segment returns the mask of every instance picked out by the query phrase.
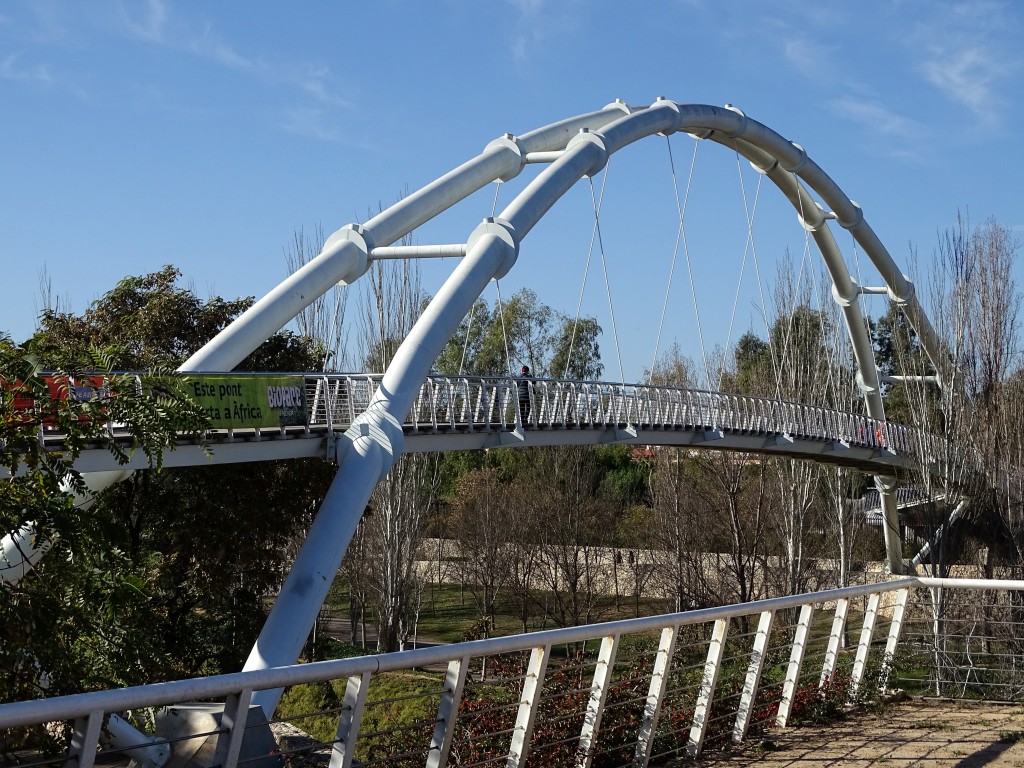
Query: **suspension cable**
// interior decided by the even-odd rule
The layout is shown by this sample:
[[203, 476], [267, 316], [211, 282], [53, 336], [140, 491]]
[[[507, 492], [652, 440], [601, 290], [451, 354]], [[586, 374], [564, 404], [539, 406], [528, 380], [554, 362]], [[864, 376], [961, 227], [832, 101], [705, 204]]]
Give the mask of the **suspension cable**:
[[498, 179], [495, 183], [495, 192], [492, 204], [491, 216], [494, 218], [497, 207], [499, 196], [502, 186], [502, 181]]
[[[695, 319], [701, 350], [705, 381], [709, 387], [711, 380], [705, 343], [697, 300], [693, 270], [684, 223], [684, 208], [679, 196], [678, 186], [675, 191], [677, 210], [680, 221], [679, 227], [688, 273]], [[687, 195], [690, 191], [688, 186]]]
[[[572, 357], [586, 287], [595, 243], [597, 236], [597, 224], [595, 220], [589, 245], [582, 283], [575, 315], [566, 362], [563, 372], [563, 378], [567, 378]], [[611, 164], [611, 157], [606, 164], [602, 181], [601, 193], [597, 204], [598, 212], [601, 209], [609, 175], [609, 168]]]
[[[789, 335], [795, 311], [790, 313], [790, 317], [786, 332], [782, 340], [783, 348], [780, 359], [774, 343], [772, 329], [769, 325], [767, 313], [767, 304], [764, 304], [764, 315], [770, 355], [774, 367], [776, 383], [776, 398], [782, 400], [782, 371], [785, 364], [789, 339]], [[799, 194], [801, 186], [799, 177], [794, 174], [794, 179], [798, 188], [797, 193], [799, 221], [805, 222], [803, 196]], [[800, 280], [798, 280], [797, 291], [799, 294], [804, 260], [802, 257], [801, 264]], [[805, 227], [805, 252], [807, 245], [808, 231]], [[762, 291], [762, 303], [764, 301]]]
[[625, 378], [622, 363], [621, 353], [614, 311], [605, 251], [600, 226], [600, 216], [594, 191], [593, 179], [589, 178], [592, 203], [595, 219], [595, 226], [597, 230], [597, 237], [605, 284], [616, 354], [620, 377], [619, 382], [625, 385]]
[[503, 305], [500, 290], [500, 281], [496, 279], [495, 283], [497, 294], [497, 300], [499, 316], [502, 330], [503, 339], [506, 355], [507, 364], [510, 375], [514, 375], [511, 359], [508, 341], [508, 337], [503, 310]]
[[473, 327], [473, 324], [477, 302], [474, 302], [471, 307], [469, 314], [469, 321], [467, 327], [463, 349], [457, 376], [463, 376], [464, 365]]
[[[791, 308], [784, 337], [782, 355], [780, 366], [780, 376], [777, 382], [776, 398], [782, 400], [782, 388], [781, 371], [785, 369], [786, 363], [791, 351], [791, 343], [796, 313], [799, 305], [796, 300]], [[807, 266], [809, 251], [810, 231], [805, 228], [804, 247], [802, 251], [795, 295], [798, 300], [802, 293], [804, 281], [804, 272]]]
[[[748, 206], [747, 193], [743, 177], [743, 172], [740, 154], [736, 152], [736, 157], [738, 176], [744, 209], [747, 232], [743, 255], [737, 281], [737, 286], [729, 324], [725, 347], [727, 351], [731, 346], [734, 326], [742, 285], [743, 278], [748, 257], [752, 251], [756, 251], [753, 235], [753, 224], [756, 214], [762, 178], [759, 173], [752, 208]], [[721, 390], [725, 372], [726, 361], [723, 357], [720, 365], [717, 389]]]
[[[458, 372], [459, 377], [463, 374], [465, 360], [471, 336], [477, 302], [474, 302], [469, 313], [469, 320], [462, 355]], [[494, 217], [502, 185], [501, 180], [497, 180], [495, 184], [495, 193], [492, 202], [491, 216]], [[507, 359], [508, 357], [508, 351], [507, 336], [505, 336], [504, 320], [502, 315], [501, 319]], [[500, 293], [500, 287], [498, 293], [498, 299], [499, 315], [501, 310]], [[511, 362], [509, 358], [508, 363], [511, 373]]]
[[697, 153], [700, 142], [699, 138], [694, 140], [694, 146], [686, 189], [681, 206], [679, 205], [678, 183], [670, 137], [665, 136], [673, 188], [675, 191], [679, 220], [668, 277], [661, 315], [658, 328], [651, 367], [649, 373], [648, 384], [652, 384], [660, 347], [660, 341], [663, 333], [675, 270], [677, 264], [681, 238], [683, 234], [686, 208], [692, 184]]

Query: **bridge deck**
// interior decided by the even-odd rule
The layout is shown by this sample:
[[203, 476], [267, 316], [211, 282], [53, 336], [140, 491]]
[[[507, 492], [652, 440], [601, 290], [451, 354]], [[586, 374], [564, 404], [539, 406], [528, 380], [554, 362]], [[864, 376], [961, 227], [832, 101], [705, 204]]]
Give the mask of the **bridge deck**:
[[730, 766], [756, 766], [760, 768], [798, 768], [804, 766], [824, 766], [828, 768], [898, 768], [926, 765], [932, 768], [992, 768], [1024, 766], [1024, 709], [1018, 704], [915, 699], [887, 706], [881, 713], [857, 713], [838, 723], [773, 731], [765, 740], [753, 740], [729, 753], [708, 752], [697, 761], [682, 759], [671, 765]]

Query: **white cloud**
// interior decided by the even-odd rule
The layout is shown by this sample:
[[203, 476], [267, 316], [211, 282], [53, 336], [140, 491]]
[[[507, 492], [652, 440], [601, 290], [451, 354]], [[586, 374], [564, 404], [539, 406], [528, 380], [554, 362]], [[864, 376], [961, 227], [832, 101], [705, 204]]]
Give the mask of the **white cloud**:
[[147, 0], [143, 7], [143, 13], [137, 16], [133, 12], [138, 8], [138, 4], [132, 4], [130, 8], [122, 3], [119, 7], [122, 20], [129, 33], [141, 40], [159, 43], [163, 40], [168, 20], [168, 10], [162, 0]]
[[820, 72], [831, 59], [833, 51], [830, 47], [806, 39], [790, 38], [785, 41], [783, 51], [786, 60], [798, 70], [808, 73]]
[[46, 65], [42, 64], [36, 64], [24, 67], [18, 65], [19, 55], [11, 54], [0, 61], [0, 78], [11, 81], [22, 82], [31, 82], [41, 85], [50, 86], [54, 84], [54, 79]]
[[999, 85], [1020, 69], [1022, 61], [1019, 45], [1020, 24], [1015, 5], [997, 0], [968, 0], [931, 6], [931, 15], [918, 23], [910, 40], [910, 51], [919, 54], [918, 67], [927, 81], [951, 100], [964, 106], [983, 124], [998, 124], [1006, 101], [1000, 95]]
[[928, 81], [947, 94], [949, 98], [964, 105], [977, 115], [983, 117], [995, 100], [994, 86], [1004, 73], [1004, 69], [995, 58], [991, 56], [987, 50], [977, 47], [964, 47], [959, 49], [947, 50], [937, 53], [932, 60], [924, 62], [921, 66]]
[[351, 102], [337, 92], [330, 68], [324, 64], [294, 61], [268, 60], [258, 55], [247, 55], [226, 39], [209, 22], [199, 23], [182, 15], [176, 7], [164, 5], [164, 0], [148, 0], [145, 14], [135, 19], [125, 12], [120, 15], [124, 30], [133, 39], [210, 62], [246, 75], [266, 85], [282, 87], [308, 100], [309, 104], [286, 109], [287, 118], [283, 126], [286, 131], [322, 140], [337, 141], [341, 135], [329, 124], [341, 117], [337, 114], [329, 114], [331, 110], [352, 108]]
[[874, 133], [892, 138], [907, 139], [923, 136], [927, 131], [922, 125], [911, 119], [890, 110], [875, 101], [848, 96], [830, 101], [829, 105], [833, 111], [869, 129]]
[[284, 121], [281, 127], [287, 132], [297, 135], [322, 141], [339, 142], [343, 140], [343, 134], [337, 123], [337, 116], [326, 110], [316, 107], [303, 106], [290, 108], [286, 112]]
[[510, 51], [513, 61], [520, 66], [528, 64], [544, 46], [547, 40], [554, 34], [562, 36], [568, 35], [575, 25], [574, 11], [579, 2], [575, 0], [562, 0], [554, 4], [546, 0], [505, 0], [514, 13], [511, 27], [514, 31], [510, 40]]

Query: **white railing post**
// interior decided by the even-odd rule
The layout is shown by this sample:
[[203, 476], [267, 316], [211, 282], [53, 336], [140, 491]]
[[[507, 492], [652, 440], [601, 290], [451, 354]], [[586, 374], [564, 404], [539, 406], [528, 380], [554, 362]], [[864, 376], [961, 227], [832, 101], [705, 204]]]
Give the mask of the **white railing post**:
[[244, 737], [246, 723], [252, 695], [252, 689], [243, 689], [239, 693], [227, 696], [220, 723], [221, 733], [218, 735], [214, 758], [214, 764], [227, 768], [233, 768], [237, 765]]
[[101, 710], [91, 711], [87, 716], [80, 717], [75, 720], [68, 756], [65, 764], [66, 768], [92, 768], [95, 762], [97, 747], [105, 713]]
[[797, 625], [795, 630], [790, 660], [788, 665], [776, 720], [777, 727], [785, 727], [788, 720], [799, 683], [800, 673], [805, 653], [808, 636], [814, 613], [814, 608], [812, 604], [802, 606]]
[[[309, 423], [315, 423], [318, 410], [322, 399], [326, 402], [325, 393], [322, 392], [326, 382], [326, 377], [317, 377], [315, 383], [313, 401], [311, 405]], [[325, 421], [326, 419], [326, 406], [325, 408]]]
[[737, 717], [734, 727], [732, 737], [733, 743], [739, 744], [744, 740], [750, 725], [759, 685], [764, 666], [766, 653], [773, 625], [775, 612], [768, 610], [761, 613], [755, 636], [747, 673], [741, 694]]
[[350, 768], [353, 764], [357, 739], [372, 674], [367, 671], [359, 675], [352, 676], [348, 678], [329, 764], [329, 768]]
[[619, 640], [619, 635], [611, 635], [603, 638], [594, 674], [590, 697], [581, 731], [577, 756], [577, 765], [581, 768], [590, 768], [593, 761], [593, 745], [599, 727], [612, 677]]
[[836, 608], [826, 652], [824, 659], [819, 682], [819, 687], [823, 687], [833, 675], [844, 634], [849, 604], [849, 598], [841, 598], [836, 601]]
[[354, 389], [352, 377], [346, 375], [345, 379], [345, 383], [348, 395], [348, 405], [349, 415], [348, 424], [351, 425], [355, 420], [356, 412], [355, 414], [354, 397]]
[[861, 683], [868, 659], [881, 597], [881, 593], [874, 593], [869, 596], [866, 608], [860, 637], [851, 676], [850, 689], [851, 696], [855, 695]]
[[717, 619], [714, 625], [703, 676], [694, 713], [693, 721], [686, 749], [688, 755], [695, 756], [700, 753], [706, 736], [715, 690], [723, 656], [729, 623], [729, 619]]
[[550, 644], [532, 649], [523, 687], [522, 695], [519, 705], [508, 756], [506, 763], [507, 768], [523, 768], [526, 764], [541, 694], [550, 655]]
[[445, 768], [451, 748], [459, 706], [470, 664], [470, 657], [466, 656], [449, 662], [446, 673], [444, 690], [439, 706], [426, 764], [426, 768]]
[[882, 672], [880, 676], [880, 689], [884, 693], [887, 688], [894, 661], [898, 643], [900, 638], [906, 608], [909, 596], [910, 589], [905, 587], [897, 591], [897, 598], [893, 608], [893, 612], [886, 644]]
[[651, 678], [648, 695], [645, 704], [642, 722], [638, 737], [634, 760], [634, 768], [646, 768], [649, 760], [668, 682], [669, 674], [679, 632], [678, 627], [670, 626], [662, 630]]

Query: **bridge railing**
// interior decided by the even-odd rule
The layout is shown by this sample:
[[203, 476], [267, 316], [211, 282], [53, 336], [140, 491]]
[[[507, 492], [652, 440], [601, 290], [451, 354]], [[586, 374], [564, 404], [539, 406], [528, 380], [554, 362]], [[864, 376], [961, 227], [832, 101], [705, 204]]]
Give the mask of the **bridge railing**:
[[298, 749], [330, 756], [332, 768], [363, 764], [436, 766], [504, 765], [642, 765], [744, 740], [753, 733], [837, 714], [848, 701], [868, 701], [895, 687], [933, 695], [1019, 701], [1024, 697], [1024, 581], [912, 578], [714, 608], [376, 655], [0, 705], [0, 731], [6, 745], [30, 745], [33, 733], [51, 746], [21, 755], [33, 766], [62, 765], [92, 768], [108, 713], [140, 712], [208, 699], [227, 703], [219, 725], [198, 733], [178, 732], [170, 747], [178, 753], [209, 750], [214, 764], [232, 768], [246, 762], [248, 734], [268, 728], [248, 705], [254, 690], [327, 682], [337, 691], [339, 706], [291, 718], [290, 725], [315, 735], [298, 742], [281, 741], [281, 751]]
[[[754, 434], [779, 434], [837, 442], [923, 458], [935, 455], [940, 446], [937, 438], [920, 430], [816, 405], [754, 396], [669, 387], [551, 379], [527, 379], [530, 395], [530, 414], [521, 413], [515, 378], [431, 376], [421, 386], [418, 397], [404, 423], [414, 431], [485, 431], [514, 428], [518, 424], [540, 429], [597, 428], [638, 426], [655, 429], [702, 429]], [[306, 377], [310, 425], [345, 428], [367, 407], [381, 380], [381, 375], [327, 375]]]
[[[822, 406], [762, 397], [682, 388], [589, 381], [546, 379], [527, 379], [530, 406], [528, 414], [520, 406], [517, 379], [506, 377], [431, 376], [422, 383], [417, 397], [404, 422], [409, 431], [434, 433], [514, 430], [519, 426], [537, 429], [579, 429], [638, 428], [660, 430], [717, 430], [738, 434], [786, 436], [835, 442], [915, 457], [918, 461], [929, 462], [942, 453], [941, 439], [920, 430]], [[383, 380], [380, 374], [304, 374], [308, 429], [346, 430], [366, 409]], [[278, 426], [241, 429], [219, 429], [233, 439], [235, 433], [276, 432]], [[59, 444], [62, 437], [41, 424], [39, 438], [46, 444]], [[117, 437], [121, 425], [107, 424], [110, 436]]]

